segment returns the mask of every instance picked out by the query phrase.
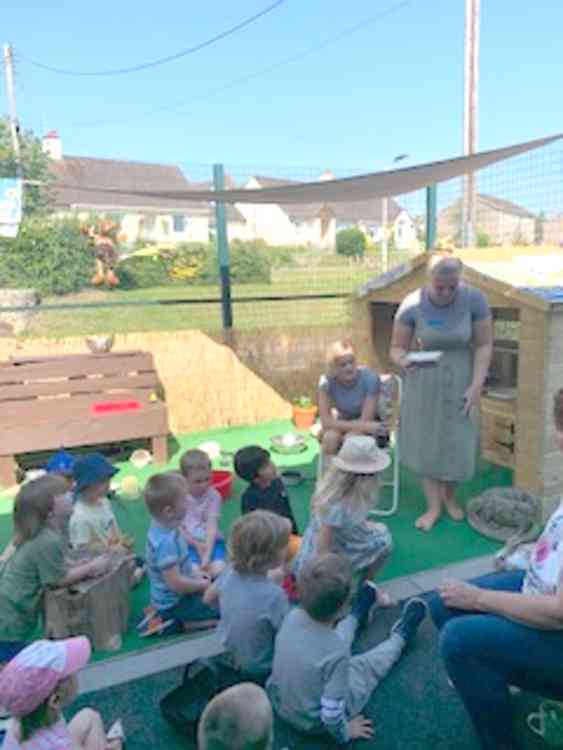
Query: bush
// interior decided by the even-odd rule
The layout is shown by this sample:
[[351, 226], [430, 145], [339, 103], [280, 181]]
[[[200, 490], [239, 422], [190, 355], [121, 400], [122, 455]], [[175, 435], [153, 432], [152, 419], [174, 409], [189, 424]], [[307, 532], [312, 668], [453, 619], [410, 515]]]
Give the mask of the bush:
[[337, 253], [344, 256], [360, 258], [364, 256], [366, 245], [366, 238], [364, 233], [359, 229], [355, 227], [351, 227], [338, 232], [336, 236], [336, 249]]
[[171, 280], [186, 283], [196, 282], [201, 279], [202, 275], [208, 264], [208, 260], [210, 253], [210, 247], [208, 244], [192, 242], [193, 243], [183, 243], [175, 247], [164, 251], [161, 255], [161, 257], [166, 267]]
[[483, 248], [491, 246], [490, 236], [485, 232], [478, 230], [476, 240], [476, 247]]
[[[170, 284], [191, 285], [219, 284], [219, 270], [216, 249], [212, 244], [193, 242], [172, 246], [144, 248], [120, 264], [117, 270], [123, 288], [145, 288]], [[231, 279], [233, 283], [271, 283], [271, 263], [269, 257], [269, 249], [262, 249], [258, 243], [246, 243], [234, 240], [230, 246], [230, 263]]]
[[155, 255], [135, 256], [130, 257], [118, 265], [116, 272], [119, 279], [121, 288], [127, 289], [146, 288], [167, 285], [172, 283], [166, 263], [160, 254]]
[[22, 221], [17, 238], [0, 238], [0, 286], [19, 288], [35, 288], [41, 296], [61, 295], [79, 291], [87, 284], [94, 270], [94, 255], [86, 237], [81, 234], [78, 220], [70, 219], [54, 219], [30, 218]]

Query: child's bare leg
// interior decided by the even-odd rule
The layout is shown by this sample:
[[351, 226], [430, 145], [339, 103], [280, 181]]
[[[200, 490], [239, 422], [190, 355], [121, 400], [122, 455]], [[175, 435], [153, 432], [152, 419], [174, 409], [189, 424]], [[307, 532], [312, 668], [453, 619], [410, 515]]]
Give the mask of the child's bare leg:
[[68, 725], [68, 730], [73, 742], [75, 750], [99, 750], [106, 747], [106, 736], [101, 716], [92, 709], [88, 708], [82, 710], [74, 716]]

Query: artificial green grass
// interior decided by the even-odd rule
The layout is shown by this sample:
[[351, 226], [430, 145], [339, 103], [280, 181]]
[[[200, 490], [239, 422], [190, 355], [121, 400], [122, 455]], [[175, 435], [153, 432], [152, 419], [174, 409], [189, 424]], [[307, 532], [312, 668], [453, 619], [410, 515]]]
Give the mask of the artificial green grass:
[[[424, 499], [418, 480], [407, 470], [402, 467], [399, 509], [394, 516], [382, 519], [390, 528], [394, 541], [394, 550], [388, 563], [380, 576], [381, 580], [407, 575], [490, 553], [500, 546], [475, 532], [465, 522], [459, 523], [444, 518], [429, 534], [414, 529], [414, 520], [424, 509]], [[289, 421], [275, 421], [252, 426], [232, 427], [171, 437], [169, 468], [177, 469], [180, 457], [185, 450], [196, 447], [202, 442], [211, 440], [219, 442], [223, 451], [231, 453], [246, 445], [255, 444], [270, 448], [270, 437], [293, 430]], [[296, 455], [271, 454], [280, 468], [299, 468], [309, 479], [298, 486], [289, 489], [290, 499], [300, 530], [304, 530], [308, 520], [310, 496], [313, 490], [318, 452], [318, 442], [308, 435], [306, 451]], [[116, 515], [122, 530], [136, 538], [136, 553], [143, 555], [146, 535], [150, 520], [142, 499], [126, 500], [117, 496], [114, 505]], [[124, 635], [120, 655], [162, 643], [158, 636], [142, 639], [137, 635], [134, 625], [141, 619], [144, 607], [149, 603], [148, 580], [131, 592], [131, 626], [128, 633]], [[460, 496], [464, 501], [491, 486], [512, 484], [511, 472], [482, 462], [474, 480], [462, 486]], [[232, 497], [223, 506], [220, 526], [226, 535], [232, 523], [240, 515], [240, 497], [246, 483], [235, 478]], [[8, 542], [12, 532], [11, 515], [13, 496], [0, 494], [0, 546]], [[118, 462], [118, 480], [128, 475], [135, 475], [142, 486], [152, 474], [162, 471], [163, 467], [150, 466], [138, 471], [127, 461]], [[388, 505], [390, 498], [390, 488], [383, 488], [381, 499], [382, 508]], [[108, 653], [97, 653], [95, 659], [108, 658]], [[223, 467], [217, 464], [217, 468], [232, 469], [232, 465]]]

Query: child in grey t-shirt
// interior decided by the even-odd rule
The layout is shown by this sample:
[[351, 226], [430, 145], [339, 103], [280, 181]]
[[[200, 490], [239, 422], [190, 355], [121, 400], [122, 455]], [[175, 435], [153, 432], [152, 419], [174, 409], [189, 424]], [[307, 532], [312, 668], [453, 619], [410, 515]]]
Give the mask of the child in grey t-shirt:
[[272, 674], [267, 687], [272, 704], [282, 718], [299, 730], [313, 735], [328, 731], [341, 745], [357, 738], [369, 738], [373, 735], [372, 723], [360, 714], [376, 687], [400, 657], [406, 645], [414, 636], [427, 611], [426, 604], [420, 599], [411, 599], [405, 606], [401, 617], [392, 628], [389, 638], [373, 649], [352, 658], [350, 648], [358, 623], [353, 613], [341, 620], [349, 602], [352, 583], [351, 567], [345, 559], [330, 552], [307, 562], [299, 573], [298, 586], [301, 598], [301, 607], [293, 610], [286, 618], [277, 637]]
[[230, 564], [205, 595], [204, 599], [209, 605], [218, 599], [221, 616], [218, 633], [227, 651], [227, 664], [241, 672], [241, 676], [261, 682], [271, 673], [275, 637], [289, 609], [289, 602], [283, 589], [268, 577], [268, 572], [280, 566], [285, 560], [292, 526], [287, 519], [271, 512], [257, 510], [239, 518], [232, 527], [229, 539]]

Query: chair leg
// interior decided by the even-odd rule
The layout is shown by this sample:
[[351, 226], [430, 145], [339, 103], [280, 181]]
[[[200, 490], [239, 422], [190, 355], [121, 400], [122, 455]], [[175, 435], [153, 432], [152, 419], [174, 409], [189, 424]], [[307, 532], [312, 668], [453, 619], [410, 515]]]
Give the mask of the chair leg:
[[168, 459], [168, 449], [167, 436], [156, 436], [152, 438], [152, 450], [154, 462], [157, 464], [163, 464], [167, 463]]

